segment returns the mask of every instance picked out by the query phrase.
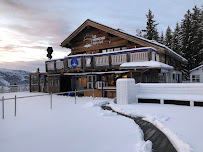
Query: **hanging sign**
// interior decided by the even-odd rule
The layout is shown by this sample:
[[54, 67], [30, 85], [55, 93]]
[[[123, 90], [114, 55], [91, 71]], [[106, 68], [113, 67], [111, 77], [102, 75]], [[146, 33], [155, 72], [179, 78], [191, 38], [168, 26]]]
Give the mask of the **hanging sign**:
[[73, 68], [77, 68], [78, 66], [78, 62], [77, 58], [73, 58], [71, 61], [71, 65]]

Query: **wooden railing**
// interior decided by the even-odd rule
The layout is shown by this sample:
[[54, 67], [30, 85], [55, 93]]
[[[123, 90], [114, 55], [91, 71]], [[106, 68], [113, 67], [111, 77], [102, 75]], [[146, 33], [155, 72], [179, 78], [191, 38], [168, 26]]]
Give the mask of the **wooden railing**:
[[[111, 68], [112, 66], [116, 66], [126, 62], [136, 62], [154, 60], [159, 61], [159, 56], [156, 51], [148, 50], [141, 51], [129, 50], [130, 51], [127, 50], [126, 52], [122, 52], [114, 53], [114, 52], [107, 54], [85, 54], [84, 56], [82, 53], [80, 57], [80, 55], [72, 56], [62, 59], [55, 60], [46, 62], [46, 66], [47, 72], [57, 73], [61, 71], [63, 69], [66, 71], [76, 68], [79, 68], [84, 70], [88, 68], [89, 69], [93, 69], [103, 67]], [[71, 62], [74, 58], [77, 59], [77, 66], [75, 67], [71, 64]]]
[[127, 62], [127, 54], [121, 54], [117, 55], [112, 55], [111, 58], [111, 64], [113, 65], [117, 65]]
[[144, 61], [148, 61], [149, 60], [148, 53], [149, 52], [137, 52], [135, 53], [130, 53], [130, 62], [135, 62]]

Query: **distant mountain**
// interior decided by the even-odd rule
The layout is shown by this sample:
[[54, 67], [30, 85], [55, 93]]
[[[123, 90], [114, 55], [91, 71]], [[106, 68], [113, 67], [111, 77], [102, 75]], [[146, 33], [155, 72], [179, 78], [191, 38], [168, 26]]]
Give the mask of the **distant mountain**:
[[0, 68], [0, 86], [6, 86], [15, 84], [18, 85], [29, 84], [29, 73], [28, 71], [18, 70], [14, 70], [4, 69]]

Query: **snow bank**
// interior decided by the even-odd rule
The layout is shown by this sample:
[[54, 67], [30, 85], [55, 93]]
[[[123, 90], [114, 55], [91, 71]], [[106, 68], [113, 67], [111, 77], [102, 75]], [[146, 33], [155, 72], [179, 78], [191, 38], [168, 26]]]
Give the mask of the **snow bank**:
[[203, 126], [203, 122], [200, 120], [200, 116], [203, 115], [203, 108], [201, 107], [193, 107], [181, 106], [171, 105], [149, 104], [145, 104], [139, 103], [128, 105], [118, 105], [111, 102], [110, 105], [113, 110], [123, 113], [130, 116], [139, 117], [144, 117], [143, 120], [150, 122], [158, 128], [166, 135], [177, 150], [179, 152], [202, 152], [203, 150], [202, 139], [203, 135], [202, 130]]
[[173, 69], [173, 67], [163, 63], [155, 61], [144, 61], [140, 62], [132, 62], [122, 63], [120, 66], [120, 68], [130, 68], [134, 69], [135, 68], [139, 69], [140, 68], [158, 68], [169, 69]]
[[[88, 152], [92, 151], [101, 152], [110, 152], [114, 151], [119, 152], [129, 151], [142, 152], [151, 152], [152, 145], [150, 141], [145, 142], [143, 139], [143, 132], [135, 122], [130, 119], [109, 111], [103, 110], [98, 106], [111, 101], [113, 99], [101, 98], [95, 98], [95, 100], [90, 97], [76, 97], [77, 104], [75, 104], [75, 97], [59, 96], [53, 95], [53, 110], [50, 109], [50, 96], [44, 96], [31, 98], [17, 99], [17, 117], [14, 117], [14, 100], [6, 100], [5, 105], [5, 120], [0, 119], [0, 148], [2, 152], [15, 152], [13, 151], [22, 152], [54, 152], [58, 151], [62, 152], [66, 151], [75, 152]], [[19, 92], [21, 93], [14, 93], [0, 94], [6, 98], [10, 97], [19, 96], [37, 95], [41, 93]], [[1, 116], [1, 103], [0, 105], [0, 118]]]

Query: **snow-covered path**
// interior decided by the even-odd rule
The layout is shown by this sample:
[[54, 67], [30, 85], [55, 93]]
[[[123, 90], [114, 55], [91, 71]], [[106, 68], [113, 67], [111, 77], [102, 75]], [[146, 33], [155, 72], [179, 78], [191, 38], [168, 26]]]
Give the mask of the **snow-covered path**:
[[[151, 151], [151, 142], [144, 142], [142, 132], [139, 127], [135, 124], [133, 120], [123, 117], [111, 112], [102, 110], [99, 106], [95, 106], [102, 101], [108, 100], [110, 99], [98, 98], [94, 101], [90, 98], [77, 98], [77, 104], [74, 104], [74, 98], [72, 97], [59, 96], [53, 95], [53, 108], [51, 111], [49, 96], [45, 96], [32, 98], [20, 99], [17, 100], [17, 117], [14, 117], [14, 102], [11, 100], [5, 102], [5, 120], [0, 119], [0, 151], [3, 152], [56, 152], [56, 151], [65, 152], [69, 151], [74, 152], [89, 152], [93, 151], [100, 152], [113, 152], [111, 151], [121, 152], [128, 151], [147, 152]], [[30, 93], [17, 93], [17, 96], [31, 95]], [[13, 97], [15, 93], [3, 94], [8, 97]], [[37, 93], [31, 93], [32, 95]]]
[[173, 139], [173, 143], [180, 149], [180, 152], [185, 152], [189, 151], [196, 152], [203, 152], [203, 147], [202, 140], [203, 134], [202, 130], [203, 126], [203, 118], [202, 120], [203, 112], [203, 107], [194, 107], [182, 106], [174, 105], [148, 104], [142, 103], [126, 105], [119, 105], [111, 103], [111, 107], [115, 110], [124, 113], [128, 115], [145, 117], [145, 121], [146, 120], [152, 123], [165, 133], [169, 138]]

